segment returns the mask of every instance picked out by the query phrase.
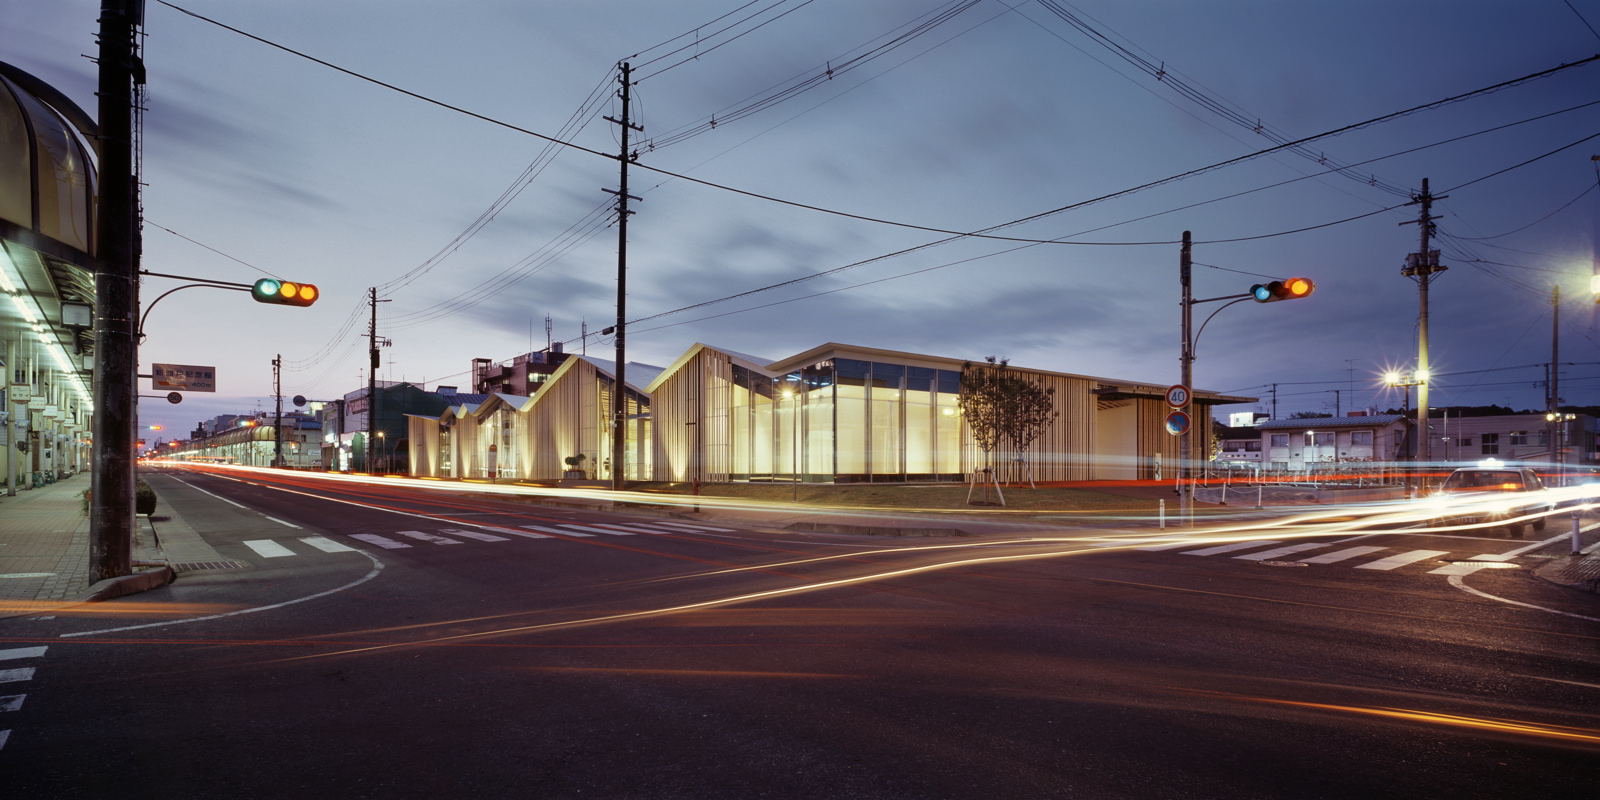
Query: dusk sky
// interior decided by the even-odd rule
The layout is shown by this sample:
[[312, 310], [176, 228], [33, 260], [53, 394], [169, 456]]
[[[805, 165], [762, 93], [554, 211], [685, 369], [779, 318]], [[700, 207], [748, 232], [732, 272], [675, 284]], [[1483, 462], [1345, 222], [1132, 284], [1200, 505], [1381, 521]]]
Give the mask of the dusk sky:
[[[966, 359], [1001, 356], [1020, 366], [1140, 382], [1177, 383], [1180, 332], [1179, 239], [1192, 230], [1195, 298], [1240, 294], [1263, 279], [1308, 276], [1318, 287], [1310, 300], [1231, 306], [1212, 319], [1197, 342], [1196, 387], [1270, 400], [1276, 383], [1279, 414], [1402, 404], [1375, 376], [1417, 357], [1418, 285], [1400, 272], [1420, 243], [1412, 195], [1430, 180], [1444, 272], [1431, 283], [1432, 405], [1541, 408], [1552, 341], [1552, 287], [1560, 286], [1560, 391], [1567, 404], [1600, 405], [1600, 337], [1590, 288], [1600, 217], [1600, 60], [1478, 95], [1473, 93], [1600, 55], [1600, 0], [954, 0], [174, 0], [148, 0], [144, 54], [149, 76], [143, 152], [144, 270], [246, 283], [267, 275], [319, 284], [323, 298], [307, 310], [255, 304], [243, 293], [194, 288], [166, 297], [149, 315], [139, 371], [155, 362], [217, 366], [218, 393], [141, 400], [141, 420], [179, 437], [213, 415], [272, 409], [272, 358], [283, 354], [283, 394], [330, 400], [365, 386], [369, 286], [378, 288], [384, 379], [469, 388], [472, 358], [503, 360], [546, 346], [545, 317], [567, 350], [612, 359], [618, 240], [611, 215], [618, 162], [541, 137], [615, 154], [618, 62], [631, 62], [638, 155], [628, 233], [628, 359], [665, 366], [697, 341], [775, 360], [829, 341]], [[95, 115], [96, 0], [0, 0], [0, 59], [45, 79]], [[141, 290], [146, 304], [182, 282], [150, 277]], [[945, 239], [1022, 219], [983, 238]], [[1309, 139], [1297, 148], [1246, 158], [1281, 143]], [[1195, 328], [1222, 303], [1196, 306]]]

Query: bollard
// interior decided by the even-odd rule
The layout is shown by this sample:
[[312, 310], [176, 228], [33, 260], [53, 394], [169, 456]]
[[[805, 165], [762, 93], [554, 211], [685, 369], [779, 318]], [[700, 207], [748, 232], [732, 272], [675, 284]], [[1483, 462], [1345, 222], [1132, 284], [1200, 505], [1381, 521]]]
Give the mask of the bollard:
[[1159, 501], [1159, 527], [1164, 530], [1165, 527], [1165, 500], [1163, 499]]
[[1571, 515], [1572, 523], [1570, 540], [1571, 542], [1571, 555], [1579, 555], [1581, 551], [1580, 530], [1580, 513], [1575, 509]]

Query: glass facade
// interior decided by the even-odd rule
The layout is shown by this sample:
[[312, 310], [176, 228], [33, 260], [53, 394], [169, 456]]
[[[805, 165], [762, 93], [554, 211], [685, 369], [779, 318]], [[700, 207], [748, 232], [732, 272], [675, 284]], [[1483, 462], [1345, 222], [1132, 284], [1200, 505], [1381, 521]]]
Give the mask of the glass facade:
[[729, 476], [732, 480], [835, 482], [930, 480], [962, 480], [962, 421], [959, 411], [960, 372], [892, 363], [837, 358], [773, 377], [734, 364], [729, 408], [733, 447]]

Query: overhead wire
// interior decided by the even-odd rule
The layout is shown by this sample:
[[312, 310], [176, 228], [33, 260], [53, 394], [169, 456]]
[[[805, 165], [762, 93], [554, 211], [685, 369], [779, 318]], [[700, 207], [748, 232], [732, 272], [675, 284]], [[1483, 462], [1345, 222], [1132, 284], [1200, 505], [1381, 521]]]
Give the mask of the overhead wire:
[[[1426, 110], [1546, 77], [1600, 60], [1600, 54], [1517, 78], [1299, 139], [1117, 192], [975, 231], [959, 231], [882, 219], [779, 198], [685, 175], [642, 163], [634, 163], [635, 167], [669, 177], [743, 196], [848, 219], [944, 235], [1048, 244], [1124, 244], [1068, 242], [1057, 239], [1035, 239], [993, 235], [992, 231], [1021, 224], [1219, 169], [1312, 141], [1361, 129]], [[619, 160], [620, 156], [602, 152], [531, 130], [384, 82], [214, 20], [164, 0], [156, 1], [179, 12], [355, 78], [475, 119], [613, 161]]]

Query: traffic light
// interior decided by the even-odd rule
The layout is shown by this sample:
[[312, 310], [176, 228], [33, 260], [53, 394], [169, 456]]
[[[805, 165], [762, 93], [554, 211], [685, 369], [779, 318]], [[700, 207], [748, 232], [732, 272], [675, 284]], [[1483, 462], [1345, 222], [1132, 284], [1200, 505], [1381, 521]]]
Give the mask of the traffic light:
[[1310, 279], [1302, 278], [1291, 278], [1286, 280], [1253, 285], [1250, 293], [1255, 301], [1259, 303], [1275, 302], [1280, 300], [1304, 298], [1311, 295], [1315, 288], [1314, 284]]
[[291, 282], [268, 278], [264, 278], [255, 282], [252, 289], [252, 296], [257, 302], [298, 306], [309, 306], [317, 300], [319, 292], [315, 285]]

